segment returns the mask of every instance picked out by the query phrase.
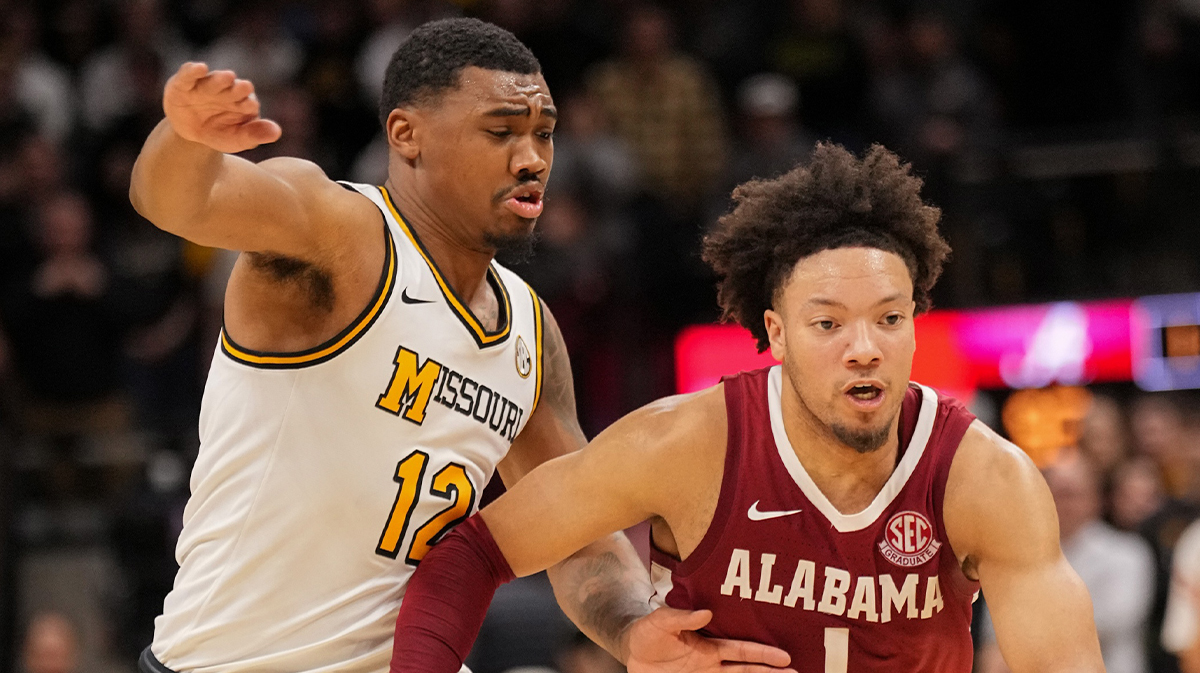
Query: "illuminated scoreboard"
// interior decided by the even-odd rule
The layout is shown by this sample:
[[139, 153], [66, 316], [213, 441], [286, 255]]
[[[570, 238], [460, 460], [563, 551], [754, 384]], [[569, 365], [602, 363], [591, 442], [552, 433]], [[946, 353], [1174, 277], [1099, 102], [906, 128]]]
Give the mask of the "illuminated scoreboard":
[[1133, 372], [1136, 382], [1143, 389], [1157, 391], [1200, 387], [1200, 294], [1179, 294], [1142, 297], [1135, 302], [1131, 310], [1131, 320], [1137, 337], [1132, 345]]

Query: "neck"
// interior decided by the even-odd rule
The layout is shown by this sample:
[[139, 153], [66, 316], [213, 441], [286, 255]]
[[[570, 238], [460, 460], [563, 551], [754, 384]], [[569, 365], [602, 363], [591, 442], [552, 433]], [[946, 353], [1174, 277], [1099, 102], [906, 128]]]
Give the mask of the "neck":
[[781, 403], [783, 423], [794, 452], [813, 481], [836, 508], [844, 513], [855, 513], [867, 507], [881, 490], [895, 469], [899, 452], [898, 417], [892, 420], [888, 438], [882, 447], [871, 452], [863, 453], [843, 444], [824, 423], [815, 418], [800, 398], [789, 379], [785, 375]]
[[460, 298], [468, 302], [480, 291], [486, 289], [485, 276], [495, 252], [483, 243], [477, 235], [471, 236], [465, 233], [469, 228], [450, 221], [444, 215], [431, 207], [431, 200], [425, 197], [416, 185], [417, 181], [410, 179], [398, 179], [390, 175], [385, 185], [397, 208], [404, 216], [405, 222], [414, 230], [446, 281]]

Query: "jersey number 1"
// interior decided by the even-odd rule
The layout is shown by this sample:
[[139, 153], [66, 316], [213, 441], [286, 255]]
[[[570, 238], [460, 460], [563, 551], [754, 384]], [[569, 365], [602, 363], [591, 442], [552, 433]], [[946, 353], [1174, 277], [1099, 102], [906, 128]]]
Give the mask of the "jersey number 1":
[[[454, 526], [466, 519], [474, 505], [475, 489], [462, 465], [451, 463], [436, 473], [431, 480], [429, 491], [431, 495], [451, 502], [448, 506], [418, 528], [414, 535], [405, 559], [410, 565], [417, 565], [437, 540]], [[398, 463], [393, 480], [400, 483], [396, 499], [376, 549], [376, 553], [394, 559], [399, 555], [400, 545], [405, 538], [412, 517], [421, 494], [421, 488], [429, 458], [423, 451], [414, 451]]]
[[824, 629], [825, 673], [847, 673], [848, 660], [849, 628], [834, 628], [830, 627]]

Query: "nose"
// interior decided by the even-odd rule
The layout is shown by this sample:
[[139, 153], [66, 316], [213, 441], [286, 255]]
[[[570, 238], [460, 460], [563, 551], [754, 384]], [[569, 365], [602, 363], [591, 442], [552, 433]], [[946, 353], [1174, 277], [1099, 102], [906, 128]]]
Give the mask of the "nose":
[[510, 170], [514, 176], [534, 175], [544, 179], [549, 167], [549, 158], [544, 154], [544, 150], [537, 146], [532, 136], [526, 136], [514, 145], [513, 153], [510, 159]]
[[864, 322], [855, 322], [847, 332], [849, 339], [844, 355], [844, 364], [848, 367], [860, 367], [877, 366], [881, 363], [883, 355], [871, 325]]

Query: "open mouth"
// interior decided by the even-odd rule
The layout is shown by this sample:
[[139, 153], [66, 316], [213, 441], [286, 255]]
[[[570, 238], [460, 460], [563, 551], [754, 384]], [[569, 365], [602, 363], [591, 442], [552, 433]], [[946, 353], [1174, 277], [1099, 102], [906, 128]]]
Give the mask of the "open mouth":
[[851, 387], [846, 394], [860, 401], [871, 401], [877, 399], [883, 392], [881, 388], [870, 384], [864, 384]]
[[544, 203], [541, 191], [527, 190], [521, 190], [504, 201], [504, 206], [509, 210], [520, 217], [527, 219], [533, 219], [538, 217], [542, 212]]

